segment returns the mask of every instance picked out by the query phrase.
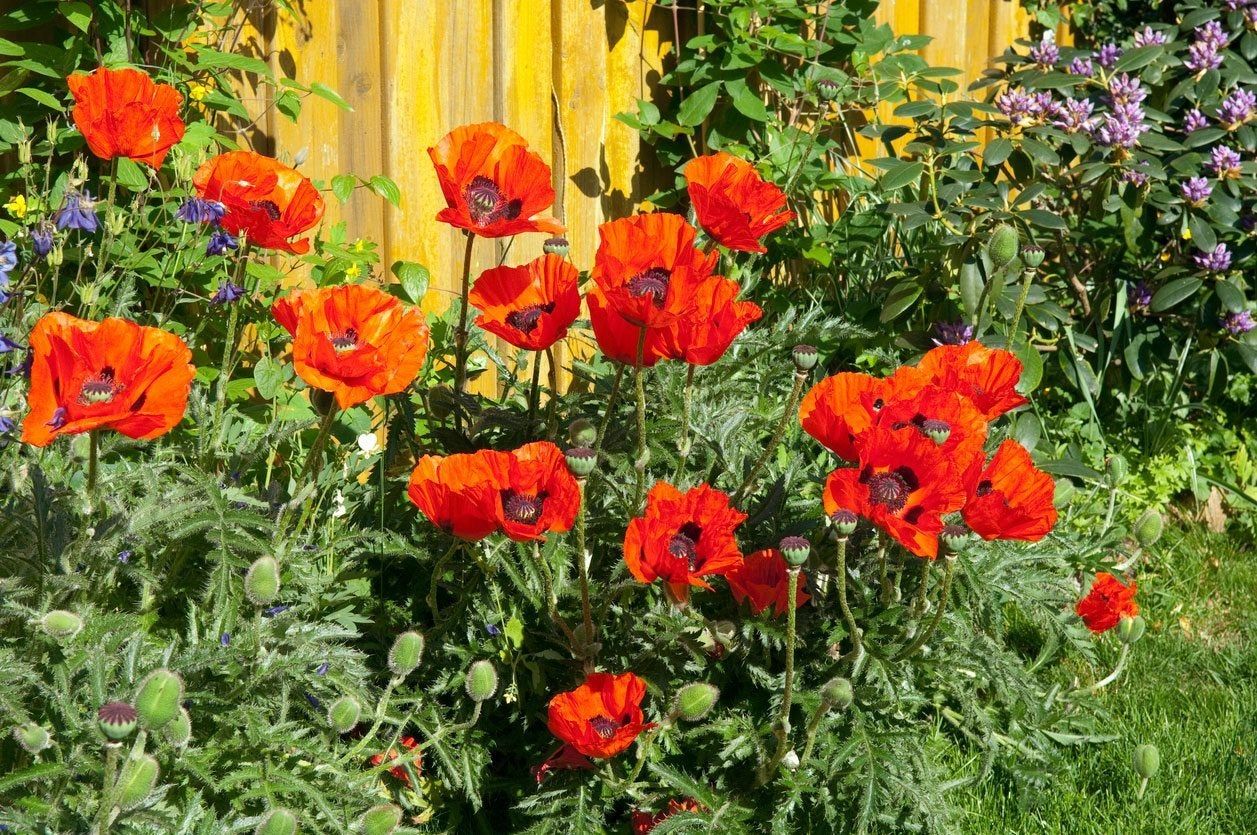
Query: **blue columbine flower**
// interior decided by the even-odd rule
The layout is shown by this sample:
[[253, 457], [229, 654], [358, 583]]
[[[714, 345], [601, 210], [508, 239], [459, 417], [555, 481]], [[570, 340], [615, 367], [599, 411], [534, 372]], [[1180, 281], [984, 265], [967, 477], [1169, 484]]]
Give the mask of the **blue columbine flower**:
[[218, 223], [226, 213], [226, 207], [221, 202], [197, 197], [188, 197], [176, 212], [176, 217], [186, 223]]
[[222, 647], [226, 647], [230, 645], [231, 639], [231, 633], [227, 632], [223, 632], [220, 636], [220, 644]]
[[207, 255], [224, 255], [229, 250], [236, 250], [239, 244], [237, 238], [222, 228], [216, 228], [211, 236], [206, 249]]
[[0, 305], [9, 299], [7, 291], [10, 279], [10, 274], [17, 266], [16, 244], [11, 241], [0, 242]]
[[89, 192], [68, 191], [65, 196], [64, 204], [56, 216], [56, 227], [61, 230], [76, 229], [89, 233], [95, 233], [99, 227], [99, 220], [95, 212], [94, 203]]
[[54, 240], [52, 228], [46, 221], [30, 231], [33, 252], [37, 258], [42, 259], [46, 257], [52, 251]]
[[219, 287], [217, 291], [211, 299], [211, 303], [218, 305], [228, 304], [239, 300], [244, 294], [244, 289], [230, 281], [226, 281]]

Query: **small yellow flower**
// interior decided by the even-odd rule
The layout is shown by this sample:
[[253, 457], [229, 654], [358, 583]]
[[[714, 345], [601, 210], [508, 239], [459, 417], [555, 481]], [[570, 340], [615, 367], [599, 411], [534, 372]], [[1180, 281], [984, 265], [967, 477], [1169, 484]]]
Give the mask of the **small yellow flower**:
[[1161, 261], [1165, 262], [1169, 261], [1171, 257], [1171, 253], [1168, 251], [1163, 251], [1159, 256]]
[[355, 278], [359, 276], [361, 272], [361, 267], [357, 264], [352, 264], [347, 269], [345, 275], [350, 278]]
[[1192, 235], [1191, 231], [1189, 227], [1184, 227], [1181, 233], [1181, 238], [1184, 240], [1192, 240]]
[[25, 217], [30, 207], [25, 196], [26, 195], [18, 194], [11, 198], [3, 207], [15, 218], [20, 219]]
[[363, 253], [366, 249], [366, 243], [367, 243], [365, 239], [359, 238], [354, 242], [353, 247], [353, 251], [357, 253]]
[[212, 88], [208, 86], [192, 80], [189, 84], [189, 97], [196, 102], [203, 101], [212, 92]]

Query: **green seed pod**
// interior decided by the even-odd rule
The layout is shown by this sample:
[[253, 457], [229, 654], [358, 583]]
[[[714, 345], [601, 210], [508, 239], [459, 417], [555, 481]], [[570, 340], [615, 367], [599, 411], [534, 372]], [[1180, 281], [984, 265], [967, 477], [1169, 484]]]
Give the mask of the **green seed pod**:
[[1105, 463], [1107, 475], [1111, 486], [1115, 486], [1124, 481], [1129, 472], [1129, 466], [1125, 458], [1117, 453], [1108, 457]]
[[339, 733], [345, 733], [351, 730], [358, 724], [361, 714], [361, 707], [359, 702], [351, 696], [344, 696], [334, 701], [328, 710], [328, 721], [330, 726]]
[[190, 715], [186, 708], [181, 707], [174, 719], [164, 726], [161, 732], [164, 740], [173, 747], [180, 748], [184, 747], [191, 741], [192, 729]]
[[483, 702], [493, 697], [498, 687], [498, 678], [495, 668], [490, 661], [481, 659], [473, 663], [468, 670], [465, 682], [465, 688], [468, 696], [475, 702]]
[[51, 740], [50, 734], [41, 726], [34, 722], [30, 722], [14, 727], [13, 736], [20, 746], [25, 749], [28, 753], [37, 754], [49, 747]]
[[921, 424], [921, 430], [937, 444], [942, 445], [950, 438], [951, 428], [946, 422], [940, 420], [928, 419]]
[[568, 428], [568, 438], [571, 445], [575, 447], [591, 447], [597, 442], [597, 430], [593, 421], [585, 418], [580, 418], [573, 421]]
[[1146, 624], [1142, 616], [1136, 616], [1134, 617], [1122, 617], [1118, 624], [1117, 631], [1119, 640], [1128, 645], [1134, 644], [1142, 637], [1146, 630]]
[[159, 730], [177, 716], [183, 696], [183, 681], [177, 674], [165, 668], [155, 670], [142, 680], [138, 688], [133, 702], [141, 723], [148, 730]]
[[255, 835], [294, 835], [298, 830], [298, 819], [294, 813], [285, 808], [277, 808], [268, 812], [255, 829]]
[[596, 469], [597, 457], [593, 449], [588, 447], [574, 447], [565, 451], [565, 460], [570, 473], [577, 478], [586, 478]]
[[114, 701], [104, 704], [98, 711], [98, 725], [102, 732], [111, 740], [120, 740], [126, 738], [136, 729], [138, 716], [134, 707], [126, 702]]
[[963, 553], [972, 541], [969, 530], [961, 525], [945, 525], [939, 535], [940, 541], [948, 553], [953, 554]]
[[806, 538], [797, 536], [790, 536], [782, 539], [779, 544], [779, 549], [788, 564], [795, 567], [802, 566], [807, 560], [810, 554], [810, 543]]
[[70, 640], [83, 628], [83, 621], [77, 614], [64, 610], [54, 610], [45, 614], [40, 621], [41, 628], [49, 635], [59, 640]]
[[280, 569], [276, 560], [270, 556], [259, 558], [252, 563], [245, 576], [245, 593], [248, 599], [257, 606], [264, 606], [269, 605], [277, 599], [280, 589]]
[[1134, 749], [1132, 760], [1132, 765], [1136, 773], [1143, 779], [1150, 779], [1159, 771], [1160, 759], [1159, 751], [1154, 744], [1141, 744]]
[[1141, 547], [1148, 548], [1155, 544], [1160, 538], [1164, 529], [1164, 518], [1158, 511], [1150, 508], [1137, 520], [1134, 526], [1135, 539]]
[[803, 344], [795, 346], [792, 350], [792, 361], [797, 371], [802, 372], [807, 372], [814, 368], [817, 364], [819, 359], [819, 355], [817, 350], [814, 346]]
[[831, 102], [837, 99], [840, 91], [839, 85], [834, 81], [830, 79], [822, 79], [816, 82], [816, 90], [819, 100], [826, 102]]
[[998, 268], [1005, 266], [1018, 256], [1019, 236], [1015, 228], [1007, 224], [1000, 224], [992, 233], [987, 246], [987, 254], [994, 266]]
[[363, 814], [359, 822], [359, 827], [363, 835], [391, 835], [400, 824], [403, 812], [400, 807], [393, 804], [382, 804], [373, 807]]
[[840, 677], [835, 677], [822, 686], [821, 693], [824, 702], [839, 710], [846, 710], [854, 701], [854, 695], [852, 683], [848, 679]]
[[152, 793], [160, 773], [160, 768], [154, 756], [146, 754], [127, 761], [118, 780], [118, 805], [124, 810], [133, 809], [141, 804]]
[[565, 237], [557, 236], [550, 238], [543, 242], [543, 252], [547, 254], [553, 254], [565, 257], [570, 253], [570, 242]]
[[398, 635], [389, 651], [388, 660], [388, 667], [395, 676], [404, 677], [408, 675], [417, 668], [421, 660], [425, 645], [425, 640], [422, 634], [415, 631], [407, 631]]
[[1046, 253], [1042, 248], [1036, 245], [1028, 245], [1022, 249], [1021, 254], [1022, 260], [1026, 267], [1032, 269], [1036, 269], [1043, 263]]
[[841, 509], [830, 515], [830, 521], [839, 537], [846, 537], [855, 532], [858, 522], [858, 518], [855, 513], [849, 510]]
[[715, 707], [720, 695], [720, 691], [716, 686], [703, 682], [693, 682], [683, 686], [677, 691], [672, 711], [674, 715], [688, 722], [696, 722], [702, 720]]

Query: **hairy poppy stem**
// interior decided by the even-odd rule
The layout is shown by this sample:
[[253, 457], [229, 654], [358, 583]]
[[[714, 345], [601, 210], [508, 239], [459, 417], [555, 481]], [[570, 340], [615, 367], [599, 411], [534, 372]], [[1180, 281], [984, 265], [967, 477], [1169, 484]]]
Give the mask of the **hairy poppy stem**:
[[617, 368], [605, 413], [599, 428], [594, 449], [596, 459], [600, 456], [602, 448], [610, 423], [619, 400], [623, 378], [625, 371], [625, 366], [620, 364]]
[[926, 595], [929, 581], [932, 571], [933, 565], [933, 561], [926, 561], [922, 570], [917, 590], [912, 607], [912, 614], [916, 617], [921, 617], [925, 611]]
[[784, 409], [775, 427], [771, 439], [755, 462], [742, 483], [733, 495], [733, 503], [738, 504], [753, 485], [759, 473], [775, 453], [784, 435], [791, 418], [796, 412], [803, 387], [807, 378], [806, 372], [795, 371], [792, 388]]
[[804, 764], [809, 760], [813, 750], [818, 729], [824, 717], [832, 707], [832, 704], [822, 700], [815, 710], [809, 721], [806, 731], [804, 748], [800, 756], [800, 763]]
[[312, 473], [320, 460], [329, 435], [331, 426], [337, 415], [337, 410], [335, 406], [329, 405], [321, 420], [316, 438], [310, 449], [300, 474], [297, 479], [298, 486]]
[[578, 477], [579, 503], [575, 527], [582, 609], [583, 637], [585, 643], [583, 656], [588, 659], [597, 654], [588, 652], [589, 645], [594, 641], [595, 634], [592, 619], [592, 612], [590, 596], [590, 586], [587, 544], [586, 517], [586, 479]]
[[528, 414], [527, 423], [530, 433], [534, 421], [539, 404], [540, 389], [541, 357], [539, 352], [534, 352], [533, 357], [533, 368], [531, 384], [528, 401]]
[[857, 660], [863, 655], [862, 634], [857, 624], [849, 604], [847, 593], [847, 554], [848, 538], [844, 536], [839, 536], [837, 551], [837, 581], [839, 605], [850, 636], [853, 649], [853, 655]]
[[1006, 349], [1012, 350], [1016, 339], [1018, 326], [1024, 310], [1033, 278], [1036, 271], [1028, 268], [1023, 271], [1023, 279], [1013, 318], [1010, 327]]
[[644, 352], [647, 330], [644, 325], [640, 331], [636, 352], [635, 379], [637, 438], [637, 457], [634, 463], [636, 474], [636, 483], [633, 506], [635, 510], [641, 505], [645, 483], [645, 471], [648, 464], [646, 441], [646, 424], [645, 420], [646, 404], [643, 367], [644, 359]]
[[1117, 680], [1123, 671], [1129, 654], [1130, 644], [1124, 643], [1120, 652], [1118, 660], [1112, 672], [1104, 678], [1087, 687], [1074, 690], [1071, 695], [1092, 694], [1105, 687]]
[[464, 544], [462, 540], [455, 539], [448, 550], [440, 557], [434, 566], [430, 580], [429, 589], [426, 599], [427, 604], [432, 613], [434, 624], [439, 615], [439, 608], [437, 596], [437, 589], [440, 577], [447, 563], [452, 557]]
[[541, 554], [539, 542], [533, 541], [533, 558], [537, 564], [543, 580], [544, 605], [550, 617], [561, 629], [573, 650], [577, 643], [576, 636], [558, 611], [553, 575], [549, 565]]
[[559, 392], [559, 367], [554, 347], [552, 344], [546, 351], [549, 369], [549, 379], [551, 392], [547, 410], [546, 438], [554, 439], [557, 429], [557, 415]]
[[370, 743], [382, 724], [387, 711], [387, 707], [393, 691], [403, 680], [403, 676], [393, 676], [386, 686], [377, 704], [373, 723], [369, 730], [364, 734], [356, 745], [340, 761], [347, 762], [357, 758], [362, 750]]
[[895, 662], [902, 661], [914, 655], [931, 639], [941, 623], [948, 604], [956, 557], [949, 555], [945, 557], [944, 576], [937, 609], [927, 629], [922, 633], [906, 648], [893, 657]]
[[796, 619], [798, 582], [800, 568], [793, 566], [788, 569], [787, 590], [788, 605], [787, 619], [786, 655], [783, 693], [781, 707], [774, 731], [778, 741], [777, 749], [766, 771], [767, 776], [772, 775], [786, 754], [789, 746], [790, 726], [790, 714], [793, 702], [795, 645], [797, 636]]
[[693, 394], [693, 384], [697, 366], [689, 363], [684, 387], [680, 437], [678, 444], [678, 460], [674, 480], [678, 480], [685, 468], [690, 451], [690, 428]]
[[466, 347], [468, 338], [467, 319], [469, 303], [470, 279], [473, 247], [476, 235], [468, 231], [465, 253], [460, 295], [459, 323], [455, 335], [455, 364], [454, 413], [456, 431], [462, 431], [462, 396], [466, 381]]
[[87, 480], [87, 491], [89, 498], [93, 496], [96, 482], [98, 465], [98, 432], [95, 430], [88, 432], [89, 438], [89, 454]]

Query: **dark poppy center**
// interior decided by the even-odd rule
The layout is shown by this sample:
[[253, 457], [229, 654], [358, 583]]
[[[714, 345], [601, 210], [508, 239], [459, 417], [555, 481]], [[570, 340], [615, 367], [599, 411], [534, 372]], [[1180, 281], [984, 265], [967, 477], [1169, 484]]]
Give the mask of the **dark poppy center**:
[[669, 553], [675, 558], [686, 560], [690, 572], [698, 569], [698, 543], [701, 536], [701, 527], [690, 521], [683, 526], [670, 540], [668, 546]]
[[464, 195], [471, 218], [478, 224], [486, 224], [502, 219], [514, 219], [518, 217], [522, 208], [522, 200], [507, 200], [496, 183], [485, 176], [475, 176], [469, 184]]
[[274, 201], [268, 200], [251, 201], [249, 205], [253, 208], [263, 212], [273, 221], [279, 220], [282, 214], [280, 209]]
[[628, 281], [627, 287], [631, 295], [637, 299], [649, 295], [655, 306], [659, 307], [663, 305], [670, 279], [670, 271], [662, 267], [654, 267], [640, 273]]
[[622, 726], [622, 724], [602, 715], [598, 715], [589, 720], [590, 725], [598, 736], [603, 739], [610, 739]]
[[353, 350], [358, 347], [358, 332], [353, 328], [348, 328], [342, 333], [329, 335], [329, 340], [334, 350], [338, 353], [345, 353]]
[[505, 516], [511, 521], [519, 524], [530, 525], [537, 523], [541, 518], [546, 497], [544, 492], [531, 496], [511, 491], [503, 491], [503, 507]]
[[905, 505], [911, 489], [907, 479], [902, 475], [901, 471], [872, 474], [867, 481], [870, 501], [876, 504], [881, 504], [893, 512], [901, 510]]
[[982, 497], [988, 495], [992, 492], [993, 486], [992, 482], [989, 480], [981, 480], [978, 484], [975, 491], [977, 496]]
[[525, 334], [531, 334], [538, 326], [541, 315], [553, 312], [555, 305], [552, 301], [548, 303], [529, 306], [517, 311], [513, 311], [505, 317], [506, 324]]
[[95, 376], [84, 382], [80, 391], [79, 400], [84, 405], [95, 405], [111, 402], [123, 387], [116, 382], [114, 369], [110, 367], [105, 367]]

